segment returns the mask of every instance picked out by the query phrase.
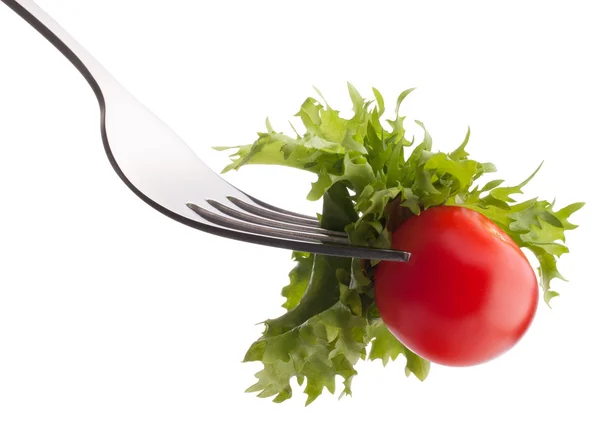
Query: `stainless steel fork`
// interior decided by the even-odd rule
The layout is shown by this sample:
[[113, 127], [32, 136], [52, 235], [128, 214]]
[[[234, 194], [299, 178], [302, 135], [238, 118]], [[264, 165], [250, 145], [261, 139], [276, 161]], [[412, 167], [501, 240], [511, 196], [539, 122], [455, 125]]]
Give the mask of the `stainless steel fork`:
[[147, 204], [172, 219], [199, 230], [235, 240], [287, 249], [344, 257], [399, 261], [408, 261], [410, 254], [402, 251], [376, 249], [351, 245], [345, 233], [321, 228], [316, 218], [284, 210], [261, 201], [232, 186], [209, 168], [175, 133], [124, 89], [92, 56], [32, 0], [1, 0], [40, 33], [74, 65], [88, 82], [98, 99], [101, 113], [101, 132], [105, 150], [112, 167], [125, 184]]

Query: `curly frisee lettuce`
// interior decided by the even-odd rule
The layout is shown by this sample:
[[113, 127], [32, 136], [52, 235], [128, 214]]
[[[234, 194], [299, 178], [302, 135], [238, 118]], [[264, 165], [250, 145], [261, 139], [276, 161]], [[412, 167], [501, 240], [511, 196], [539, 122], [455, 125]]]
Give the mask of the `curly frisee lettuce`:
[[[576, 203], [557, 210], [554, 203], [534, 198], [518, 203], [514, 198], [533, 177], [538, 170], [518, 185], [506, 186], [503, 180], [491, 180], [479, 185], [482, 176], [496, 171], [494, 164], [474, 161], [465, 150], [470, 136], [470, 130], [461, 145], [450, 153], [434, 152], [432, 138], [422, 122], [415, 121], [424, 131], [423, 141], [415, 146], [414, 140], [407, 140], [404, 123], [406, 118], [399, 113], [402, 102], [413, 89], [404, 91], [397, 99], [394, 117], [384, 120], [385, 105], [381, 93], [373, 88], [374, 100], [365, 100], [353, 86], [348, 84], [354, 115], [346, 120], [326, 102], [310, 97], [305, 100], [297, 114], [305, 129], [304, 135], [289, 136], [275, 131], [269, 122], [253, 144], [234, 147], [216, 147], [220, 150], [236, 149], [224, 173], [250, 164], [279, 165], [310, 171], [317, 175], [307, 198], [313, 201], [322, 199], [323, 209], [319, 219], [323, 228], [348, 232], [351, 243], [390, 249], [391, 232], [409, 217], [431, 207], [442, 205], [458, 205], [478, 211], [493, 221], [522, 248], [530, 250], [538, 260], [539, 283], [547, 303], [558, 294], [551, 287], [552, 279], [564, 279], [557, 268], [557, 259], [569, 251], [565, 244], [565, 231], [576, 229], [568, 218], [584, 204]], [[351, 383], [357, 372], [355, 367], [359, 360], [381, 360], [384, 365], [402, 355], [406, 362], [406, 375], [423, 380], [429, 375], [430, 363], [409, 350], [389, 332], [379, 315], [374, 299], [373, 264], [357, 259], [338, 258], [295, 252], [292, 259], [297, 263], [289, 275], [289, 283], [283, 290], [285, 313], [278, 318], [266, 320], [264, 333], [247, 351], [244, 362], [262, 362], [263, 369], [255, 375], [258, 381], [247, 390], [280, 403], [292, 397], [292, 380], [303, 386], [307, 405], [320, 396], [325, 388], [333, 394], [336, 390], [336, 375], [344, 379], [340, 397], [351, 394]]]

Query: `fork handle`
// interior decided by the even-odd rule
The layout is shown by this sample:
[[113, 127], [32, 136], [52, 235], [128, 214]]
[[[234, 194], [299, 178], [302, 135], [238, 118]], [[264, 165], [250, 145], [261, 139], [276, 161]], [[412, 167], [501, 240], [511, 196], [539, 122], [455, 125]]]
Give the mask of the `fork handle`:
[[119, 85], [116, 81], [100, 63], [89, 53], [55, 21], [32, 0], [0, 0], [4, 3], [39, 32], [43, 36], [69, 60], [81, 73], [93, 89], [101, 104], [104, 104], [104, 97], [102, 89], [111, 85]]

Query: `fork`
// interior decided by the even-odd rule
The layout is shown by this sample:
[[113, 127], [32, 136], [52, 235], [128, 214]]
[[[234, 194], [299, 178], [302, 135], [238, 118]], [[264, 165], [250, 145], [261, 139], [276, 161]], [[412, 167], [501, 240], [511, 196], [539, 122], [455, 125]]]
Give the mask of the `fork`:
[[114, 170], [129, 189], [150, 206], [170, 218], [195, 229], [235, 240], [285, 249], [333, 256], [395, 261], [409, 261], [409, 252], [351, 245], [346, 232], [321, 228], [317, 218], [285, 210], [262, 201], [234, 187], [207, 166], [170, 128], [139, 102], [109, 74], [107, 70], [97, 61], [53, 19], [31, 0], [1, 0], [42, 35], [72, 63], [88, 82], [98, 99], [101, 115], [101, 133], [105, 152]]

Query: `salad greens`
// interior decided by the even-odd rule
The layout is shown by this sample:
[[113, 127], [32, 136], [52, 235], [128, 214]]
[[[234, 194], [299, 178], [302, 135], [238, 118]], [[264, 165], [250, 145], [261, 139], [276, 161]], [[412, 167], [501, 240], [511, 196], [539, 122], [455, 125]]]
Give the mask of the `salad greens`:
[[[404, 116], [399, 115], [401, 104], [413, 89], [402, 92], [396, 102], [394, 113], [390, 119], [383, 119], [386, 108], [383, 97], [377, 89], [373, 89], [373, 100], [365, 100], [353, 85], [347, 84], [354, 114], [346, 120], [323, 99], [307, 98], [296, 115], [306, 131], [291, 136], [275, 131], [267, 118], [266, 132], [260, 132], [255, 143], [234, 147], [216, 147], [220, 150], [234, 149], [230, 163], [223, 172], [254, 164], [287, 166], [312, 172], [317, 176], [307, 197], [311, 201], [323, 199], [323, 209], [319, 219], [323, 228], [346, 231], [352, 244], [391, 248], [391, 233], [407, 218], [433, 206], [444, 205], [459, 205], [479, 211], [496, 223], [521, 247], [530, 250], [539, 261], [540, 284], [546, 303], [559, 294], [550, 288], [553, 279], [564, 279], [557, 268], [557, 260], [569, 250], [565, 245], [565, 231], [576, 228], [568, 218], [584, 205], [578, 202], [557, 210], [554, 203], [533, 198], [519, 203], [514, 198], [534, 176], [537, 170], [520, 184], [508, 187], [499, 179], [477, 184], [482, 177], [496, 171], [493, 164], [472, 160], [466, 150], [470, 130], [461, 145], [450, 153], [433, 151], [431, 136], [422, 122], [416, 122], [424, 131], [423, 141], [416, 145], [407, 139]], [[429, 362], [410, 351], [389, 332], [379, 316], [374, 300], [373, 279], [373, 262], [295, 252], [292, 256], [296, 264], [289, 275], [289, 284], [282, 289], [286, 313], [277, 318], [266, 320], [264, 333], [247, 351], [244, 362], [261, 362], [264, 368], [256, 374], [257, 382], [247, 390], [280, 403], [292, 397], [292, 379], [304, 386], [307, 406], [326, 390], [334, 394], [336, 375], [344, 379], [340, 397], [351, 394], [351, 383], [357, 372], [355, 367], [359, 360], [381, 360], [384, 365], [402, 355], [406, 360], [406, 373], [424, 381], [430, 370]]]

